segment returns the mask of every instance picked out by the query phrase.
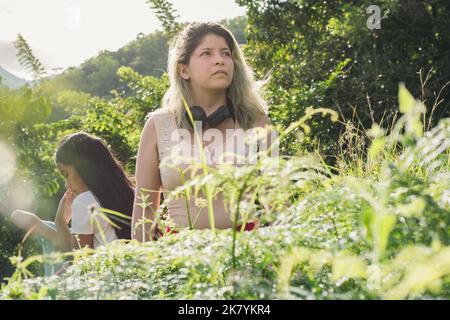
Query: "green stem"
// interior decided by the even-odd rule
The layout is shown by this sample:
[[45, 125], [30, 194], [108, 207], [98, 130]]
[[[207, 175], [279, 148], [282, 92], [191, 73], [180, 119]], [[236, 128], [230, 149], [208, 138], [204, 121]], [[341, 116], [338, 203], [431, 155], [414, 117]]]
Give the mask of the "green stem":
[[[205, 185], [204, 188], [208, 203], [208, 214], [210, 226], [214, 233], [216, 233], [215, 226], [214, 214], [212, 198], [208, 185]], [[206, 162], [206, 158], [205, 156], [202, 142], [194, 125], [194, 136], [200, 148], [201, 155], [202, 159], [202, 174], [204, 177], [208, 175], [208, 168]], [[184, 97], [182, 97], [182, 101], [190, 119], [192, 124], [194, 124], [194, 121], [192, 114]]]
[[[193, 228], [193, 225], [192, 225], [190, 212], [189, 205], [188, 201], [187, 192], [185, 189], [183, 193], [184, 196], [186, 209], [187, 211], [189, 226], [190, 230], [194, 229]], [[182, 185], [186, 184], [185, 183], [185, 181], [184, 172], [180, 170], [180, 173]]]
[[235, 256], [236, 243], [237, 227], [237, 223], [240, 211], [240, 203], [245, 190], [247, 186], [247, 182], [245, 182], [241, 189], [240, 189], [237, 201], [237, 207], [235, 213], [233, 224], [233, 232], [232, 251], [232, 262], [233, 268], [236, 268], [236, 254]]

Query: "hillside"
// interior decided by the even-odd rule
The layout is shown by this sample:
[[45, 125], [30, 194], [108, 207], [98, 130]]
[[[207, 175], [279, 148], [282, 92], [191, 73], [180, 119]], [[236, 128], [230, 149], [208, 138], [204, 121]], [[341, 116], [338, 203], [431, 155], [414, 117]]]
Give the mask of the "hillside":
[[0, 76], [1, 80], [0, 85], [5, 85], [10, 88], [15, 89], [16, 89], [27, 83], [27, 81], [23, 79], [17, 77], [12, 74], [0, 66]]
[[[84, 62], [78, 67], [73, 67], [68, 69], [60, 75], [50, 80], [44, 82], [42, 86], [46, 92], [52, 95], [64, 90], [69, 90], [85, 92], [95, 96], [104, 97], [110, 97], [111, 90], [123, 91], [127, 94], [127, 88], [121, 84], [117, 75], [117, 71], [120, 66], [127, 66], [132, 68], [141, 75], [146, 75], [159, 77], [165, 72], [166, 68], [168, 48], [167, 45], [167, 39], [161, 31], [157, 31], [147, 35], [140, 34], [133, 40], [115, 52], [107, 51], [102, 51], [96, 56]], [[244, 31], [247, 22], [247, 18], [243, 16], [230, 19], [219, 21], [231, 30], [240, 44], [246, 43]]]

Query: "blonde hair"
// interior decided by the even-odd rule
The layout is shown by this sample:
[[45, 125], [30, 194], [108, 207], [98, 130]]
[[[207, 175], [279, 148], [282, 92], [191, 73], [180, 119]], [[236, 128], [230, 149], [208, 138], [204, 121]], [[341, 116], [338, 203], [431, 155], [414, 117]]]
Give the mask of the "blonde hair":
[[227, 95], [231, 100], [234, 106], [236, 120], [242, 129], [248, 129], [254, 127], [257, 121], [260, 116], [267, 113], [267, 105], [262, 96], [262, 89], [267, 80], [261, 81], [255, 81], [253, 72], [247, 64], [244, 56], [236, 40], [230, 31], [218, 23], [208, 22], [194, 22], [187, 25], [173, 40], [169, 48], [168, 63], [168, 73], [170, 82], [170, 86], [163, 98], [162, 103], [162, 108], [171, 112], [175, 115], [178, 127], [188, 128], [187, 120], [184, 117], [185, 108], [182, 101], [183, 96], [189, 106], [193, 106], [193, 101], [190, 86], [190, 82], [182, 78], [178, 71], [179, 64], [188, 64], [191, 56], [193, 52], [200, 43], [204, 36], [210, 34], [214, 34], [223, 37], [230, 48], [234, 65], [234, 75], [231, 83], [227, 90]]

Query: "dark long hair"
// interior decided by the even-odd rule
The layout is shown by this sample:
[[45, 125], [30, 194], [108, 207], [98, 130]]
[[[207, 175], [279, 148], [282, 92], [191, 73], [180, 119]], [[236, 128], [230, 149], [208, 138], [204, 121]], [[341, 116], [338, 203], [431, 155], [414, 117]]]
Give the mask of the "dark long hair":
[[[73, 166], [77, 173], [100, 203], [101, 207], [116, 211], [131, 217], [133, 208], [134, 194], [134, 190], [131, 182], [125, 173], [122, 166], [110, 151], [101, 139], [83, 132], [79, 132], [67, 136], [63, 138], [58, 147], [55, 156], [55, 162], [60, 164]], [[131, 239], [131, 222], [110, 214], [108, 217], [121, 228], [114, 228], [119, 239]]]

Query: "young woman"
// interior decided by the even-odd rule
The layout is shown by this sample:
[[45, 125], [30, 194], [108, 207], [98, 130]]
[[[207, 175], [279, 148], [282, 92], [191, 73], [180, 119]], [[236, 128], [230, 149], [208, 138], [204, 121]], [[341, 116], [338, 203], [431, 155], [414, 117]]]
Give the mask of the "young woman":
[[[40, 219], [34, 213], [18, 210], [11, 214], [12, 221], [18, 226], [49, 241], [56, 250], [67, 251], [87, 246], [92, 248], [117, 239], [131, 239], [130, 221], [110, 214], [97, 214], [93, 217], [96, 208], [107, 208], [131, 217], [133, 206], [134, 190], [122, 167], [109, 150], [101, 139], [85, 133], [79, 132], [67, 136], [60, 142], [55, 155], [55, 162], [58, 169], [65, 179], [66, 192], [60, 201], [56, 215], [54, 224]], [[117, 227], [109, 223], [109, 218]], [[71, 220], [71, 229], [67, 226]]]
[[[271, 123], [266, 113], [267, 105], [258, 92], [258, 86], [232, 33], [218, 23], [190, 23], [176, 38], [169, 49], [168, 68], [170, 86], [162, 101], [162, 108], [151, 114], [142, 131], [136, 166], [136, 193], [133, 213], [132, 238], [141, 241], [149, 241], [149, 225], [145, 226], [142, 221], [154, 219], [154, 212], [158, 209], [160, 202], [160, 190], [169, 191], [183, 184], [178, 167], [186, 170], [187, 164], [180, 161], [173, 163], [168, 155], [182, 140], [195, 142], [191, 119], [183, 103], [183, 97], [190, 107], [191, 115], [202, 124], [202, 137], [210, 136], [202, 141], [204, 149], [209, 155], [216, 153], [219, 149], [223, 150], [224, 140], [209, 142], [211, 135], [205, 132], [209, 130], [217, 137], [226, 137], [225, 142], [230, 142], [229, 131], [246, 130], [257, 127], [264, 127]], [[170, 200], [167, 204], [169, 217], [180, 227], [185, 227], [195, 219], [194, 229], [211, 228], [206, 208], [198, 205], [195, 198], [191, 196], [186, 207], [185, 199]], [[219, 193], [214, 197], [213, 202], [215, 227], [220, 229], [231, 228], [232, 224], [228, 210], [224, 203], [223, 193]], [[150, 206], [142, 207], [142, 189], [152, 190], [147, 193]], [[176, 134], [181, 128], [187, 130], [188, 135]], [[195, 152], [195, 143], [192, 147]]]

